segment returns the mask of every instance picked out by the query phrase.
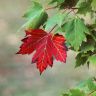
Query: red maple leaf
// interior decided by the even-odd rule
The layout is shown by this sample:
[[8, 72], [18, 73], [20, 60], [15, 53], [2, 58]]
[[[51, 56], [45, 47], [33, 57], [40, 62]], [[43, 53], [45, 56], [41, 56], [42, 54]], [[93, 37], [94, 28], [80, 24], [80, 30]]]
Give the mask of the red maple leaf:
[[36, 51], [32, 59], [32, 63], [37, 63], [37, 67], [39, 70], [41, 74], [48, 66], [51, 66], [52, 68], [53, 62], [53, 58], [55, 58], [55, 59], [65, 63], [66, 61], [67, 54], [66, 50], [66, 46], [64, 45], [65, 41], [65, 38], [61, 35], [54, 35], [54, 36], [50, 33], [48, 33], [41, 29], [34, 29], [36, 30], [29, 29], [31, 30], [27, 30], [26, 33], [26, 37], [22, 40], [23, 44], [20, 47], [20, 49], [18, 53], [16, 54], [30, 54], [34, 52], [32, 51]]

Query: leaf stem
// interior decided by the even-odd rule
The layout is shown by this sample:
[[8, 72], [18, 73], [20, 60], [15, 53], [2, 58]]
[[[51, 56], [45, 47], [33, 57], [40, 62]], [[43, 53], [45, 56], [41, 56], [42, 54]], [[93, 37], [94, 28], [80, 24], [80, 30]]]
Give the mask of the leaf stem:
[[57, 24], [50, 30], [49, 34], [50, 33], [54, 30], [57, 25]]
[[57, 6], [49, 7], [44, 10], [46, 10], [55, 9], [58, 5]]
[[91, 92], [86, 96], [91, 96], [95, 91], [96, 93], [96, 90], [95, 90]]

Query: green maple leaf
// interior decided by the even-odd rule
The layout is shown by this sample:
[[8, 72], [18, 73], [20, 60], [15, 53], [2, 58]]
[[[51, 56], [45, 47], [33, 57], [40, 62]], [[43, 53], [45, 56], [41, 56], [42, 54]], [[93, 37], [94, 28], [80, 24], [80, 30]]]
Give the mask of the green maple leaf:
[[34, 3], [34, 6], [29, 9], [24, 15], [23, 18], [24, 16], [27, 20], [27, 21], [22, 27], [22, 28], [25, 27], [28, 29], [29, 28], [35, 29], [39, 28], [42, 24], [45, 24], [43, 23], [47, 20], [48, 16], [44, 9], [43, 8], [40, 4], [41, 3], [36, 2], [32, 2]]
[[86, 36], [85, 33], [89, 34], [89, 30], [88, 29], [85, 25], [83, 21], [79, 18], [73, 18], [75, 19], [71, 20], [68, 22], [64, 24], [63, 29], [65, 29], [66, 34], [65, 32], [65, 34], [67, 41], [71, 44], [72, 48], [73, 46], [76, 51], [80, 48], [78, 47], [83, 43], [81, 42], [86, 40]]
[[67, 12], [63, 14], [61, 13], [56, 14], [47, 20], [45, 28], [46, 31], [52, 30], [51, 29], [57, 24], [60, 28], [64, 22], [65, 18], [67, 17], [68, 13]]

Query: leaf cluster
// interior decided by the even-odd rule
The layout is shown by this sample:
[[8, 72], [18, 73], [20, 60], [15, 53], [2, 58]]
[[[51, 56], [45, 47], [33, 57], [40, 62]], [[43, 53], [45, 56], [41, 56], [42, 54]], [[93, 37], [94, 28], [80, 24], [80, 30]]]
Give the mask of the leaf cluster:
[[[76, 57], [76, 67], [83, 65], [87, 63], [88, 65], [91, 63], [96, 64], [96, 0], [51, 0], [48, 5], [50, 5], [48, 6], [55, 5], [53, 6], [48, 8], [44, 8], [41, 4], [35, 1], [33, 1], [32, 5], [29, 9], [24, 15], [23, 17], [25, 17], [27, 21], [22, 27], [28, 29], [37, 29], [41, 28], [46, 31], [53, 31], [53, 29], [55, 29], [53, 33], [54, 34], [61, 34], [66, 37], [66, 44], [68, 49], [71, 50], [75, 51], [78, 53]], [[57, 13], [49, 17], [47, 11], [51, 9], [57, 9]], [[87, 23], [85, 19], [85, 16], [89, 16], [91, 20], [91, 24]]]
[[[29, 36], [24, 39], [23, 40], [24, 44], [21, 47], [20, 54], [28, 54], [28, 52], [32, 53], [36, 48], [37, 53], [35, 56], [34, 62], [37, 62], [37, 69], [38, 67], [41, 73], [47, 68], [50, 60], [50, 63], [52, 67], [54, 55], [56, 59], [56, 60], [63, 61], [66, 59], [66, 58], [63, 60], [60, 58], [63, 56], [67, 57], [67, 55], [62, 55], [65, 51], [66, 53], [66, 49], [69, 51], [70, 50], [77, 52], [76, 59], [76, 63], [75, 67], [78, 67], [85, 64], [89, 65], [92, 64], [96, 65], [96, 0], [51, 0], [47, 5], [51, 7], [45, 8], [44, 8], [42, 4], [35, 1], [32, 2], [32, 6], [29, 9], [24, 15], [23, 17], [26, 19], [26, 23], [20, 28], [24, 28], [29, 32], [28, 30], [31, 30], [31, 32], [32, 33], [27, 33], [27, 36]], [[76, 88], [71, 89], [67, 92], [63, 92], [65, 93], [61, 96], [96, 96], [96, 78], [91, 78], [93, 79], [90, 79], [80, 83]], [[54, 15], [50, 16], [49, 17], [48, 11], [51, 10], [56, 11]], [[44, 30], [42, 31], [47, 34], [47, 35], [42, 36], [42, 32], [40, 34], [40, 30]], [[52, 58], [52, 59], [47, 55], [45, 55], [50, 53]], [[29, 35], [29, 34], [33, 35], [31, 37], [32, 37], [31, 40]], [[49, 47], [51, 51], [46, 51]], [[37, 45], [35, 47], [33, 46], [36, 42]], [[54, 46], [52, 48], [52, 45], [55, 42]], [[86, 20], [86, 17], [90, 17], [89, 18]], [[50, 43], [50, 41], [53, 42], [51, 45]], [[60, 43], [60, 39], [61, 41], [64, 43]], [[54, 37], [57, 37], [57, 39], [55, 38], [54, 40]], [[53, 51], [54, 54], [51, 54]], [[64, 40], [62, 41], [62, 37]], [[51, 38], [48, 37], [52, 36], [51, 37]], [[46, 41], [50, 40], [49, 41], [49, 42]], [[66, 45], [67, 48], [66, 48], [65, 48]], [[35, 41], [37, 40], [38, 42]], [[40, 51], [43, 50], [42, 52]], [[42, 39], [43, 37], [43, 41]], [[37, 46], [38, 44], [38, 48]], [[38, 58], [39, 56], [39, 60]]]
[[71, 89], [66, 92], [64, 92], [62, 96], [96, 96], [96, 80], [95, 82], [96, 78], [90, 78], [90, 79], [83, 81], [74, 88]]

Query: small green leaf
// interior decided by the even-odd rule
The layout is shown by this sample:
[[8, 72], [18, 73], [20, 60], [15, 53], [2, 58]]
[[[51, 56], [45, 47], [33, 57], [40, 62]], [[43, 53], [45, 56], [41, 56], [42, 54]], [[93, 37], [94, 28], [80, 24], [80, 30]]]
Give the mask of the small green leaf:
[[55, 15], [48, 19], [46, 23], [45, 30], [47, 31], [49, 31], [57, 24], [60, 28], [64, 22], [65, 18], [67, 17], [68, 13], [62, 14], [63, 13], [59, 13]]
[[77, 51], [79, 48], [79, 47], [82, 43], [82, 42], [86, 40], [86, 38], [85, 33], [89, 34], [89, 30], [88, 29], [85, 25], [83, 21], [79, 18], [74, 18], [76, 19], [71, 20], [68, 22], [64, 24], [63, 29], [65, 29], [66, 35], [65, 33], [66, 38], [71, 45], [73, 47], [75, 47], [73, 48]]
[[[43, 8], [41, 4], [37, 2], [33, 1], [32, 3], [33, 7], [32, 5], [29, 10], [22, 16], [29, 19], [33, 16], [36, 16], [40, 10], [41, 13], [43, 10]], [[33, 6], [33, 4], [34, 4], [34, 5]]]
[[48, 16], [46, 12], [45, 12], [43, 8], [40, 4], [41, 3], [33, 2], [34, 4], [34, 6], [30, 8], [30, 10], [29, 11], [25, 13], [23, 17], [24, 17], [28, 20], [27, 21], [22, 27], [23, 29], [25, 27], [27, 29], [32, 28], [33, 29], [37, 29], [38, 28], [43, 24], [45, 24], [43, 23], [47, 20]]

